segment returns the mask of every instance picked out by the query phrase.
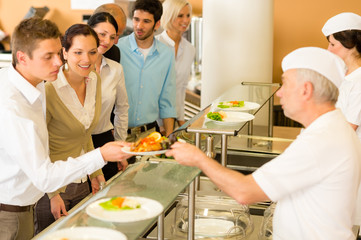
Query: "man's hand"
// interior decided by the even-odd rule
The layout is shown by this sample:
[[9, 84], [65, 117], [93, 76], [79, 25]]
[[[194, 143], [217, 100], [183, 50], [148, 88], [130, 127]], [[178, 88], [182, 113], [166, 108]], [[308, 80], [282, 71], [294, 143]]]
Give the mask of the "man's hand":
[[167, 137], [173, 132], [174, 128], [174, 119], [172, 118], [164, 118], [166, 119], [161, 119], [163, 120], [163, 124], [165, 131], [165, 136]]
[[50, 199], [51, 212], [55, 219], [56, 220], [60, 218], [62, 216], [66, 216], [68, 215], [68, 211], [67, 213], [65, 206], [63, 199], [60, 196], [59, 194]]
[[91, 179], [92, 194], [94, 195], [96, 193], [100, 190], [101, 190], [100, 187], [102, 184], [103, 183], [104, 185], [106, 181], [105, 180], [104, 175], [98, 175], [98, 176]]
[[129, 143], [121, 141], [115, 141], [113, 142], [109, 142], [100, 147], [100, 150], [104, 160], [112, 162], [123, 161], [134, 155], [124, 153], [122, 150], [122, 148], [127, 146], [131, 146], [131, 143]]
[[174, 157], [176, 161], [183, 165], [199, 167], [200, 168], [202, 163], [208, 161], [206, 160], [210, 160], [200, 149], [193, 145], [186, 143], [179, 142], [175, 142], [175, 143], [171, 145], [171, 150], [169, 150], [165, 153], [167, 157], [171, 157], [170, 156]]

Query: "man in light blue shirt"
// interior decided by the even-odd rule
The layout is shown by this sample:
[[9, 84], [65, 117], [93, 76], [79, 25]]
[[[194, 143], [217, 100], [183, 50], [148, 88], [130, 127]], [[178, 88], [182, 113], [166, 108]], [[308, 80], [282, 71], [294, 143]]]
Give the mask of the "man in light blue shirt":
[[120, 39], [117, 45], [120, 48], [122, 56], [120, 63], [123, 65], [129, 105], [129, 111], [128, 134], [135, 135], [139, 134], [155, 127], [157, 118], [162, 119], [165, 130], [165, 135], [168, 136], [173, 130], [176, 113], [175, 105], [176, 99], [175, 71], [174, 64], [175, 60], [173, 51], [165, 45], [154, 38], [154, 32], [160, 27], [160, 18], [162, 14], [162, 4], [157, 0], [137, 0], [134, 6], [133, 13], [133, 28], [134, 32], [130, 35]]

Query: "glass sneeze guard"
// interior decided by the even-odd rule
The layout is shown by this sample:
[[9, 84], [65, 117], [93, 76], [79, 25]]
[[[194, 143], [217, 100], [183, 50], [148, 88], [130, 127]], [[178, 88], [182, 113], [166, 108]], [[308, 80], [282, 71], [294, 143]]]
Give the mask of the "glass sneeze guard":
[[[186, 132], [204, 133], [219, 134], [224, 134], [234, 136], [238, 134], [238, 133], [244, 126], [253, 121], [242, 122], [238, 124], [232, 124], [228, 125], [224, 124], [219, 124], [212, 121], [208, 121], [206, 117], [208, 112], [217, 111], [223, 111], [216, 106], [221, 102], [230, 101], [244, 101], [258, 106], [250, 108], [249, 110], [240, 110], [241, 112], [245, 112], [257, 116], [257, 113], [270, 101], [272, 101], [271, 108], [273, 103], [272, 99], [277, 90], [279, 89], [280, 85], [276, 83], [260, 83], [242, 82], [242, 83], [233, 87], [224, 93], [212, 102], [209, 106], [204, 109], [196, 116], [193, 118], [191, 123], [187, 125]], [[226, 112], [231, 109], [223, 109]], [[271, 124], [269, 121], [269, 125]]]
[[227, 125], [223, 124], [219, 124], [213, 121], [209, 121], [206, 117], [208, 112], [223, 110], [216, 107], [220, 102], [229, 101], [243, 101], [258, 105], [258, 107], [248, 110], [245, 112], [252, 114], [257, 118], [257, 113], [268, 104], [269, 107], [268, 112], [268, 136], [272, 138], [273, 132], [272, 133], [273, 125], [273, 97], [276, 92], [280, 88], [280, 84], [276, 83], [267, 83], [244, 82], [231, 88], [216, 99], [207, 107], [200, 112], [183, 127], [188, 133], [195, 133], [195, 145], [200, 148], [201, 134], [216, 134], [221, 135], [221, 164], [226, 167], [227, 163], [227, 154], [228, 136], [235, 136], [248, 124], [248, 134], [252, 136], [253, 128], [253, 120]]

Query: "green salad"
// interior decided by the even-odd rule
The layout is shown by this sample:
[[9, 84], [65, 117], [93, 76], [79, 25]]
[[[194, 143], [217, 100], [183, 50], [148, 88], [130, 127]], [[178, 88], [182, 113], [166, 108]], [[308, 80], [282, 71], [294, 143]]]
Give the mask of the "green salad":
[[227, 101], [225, 102], [219, 102], [218, 106], [216, 107], [223, 108], [239, 107], [244, 107], [245, 105], [244, 101]]
[[208, 118], [216, 121], [223, 121], [222, 118], [221, 114], [218, 112], [209, 112], [207, 115]]

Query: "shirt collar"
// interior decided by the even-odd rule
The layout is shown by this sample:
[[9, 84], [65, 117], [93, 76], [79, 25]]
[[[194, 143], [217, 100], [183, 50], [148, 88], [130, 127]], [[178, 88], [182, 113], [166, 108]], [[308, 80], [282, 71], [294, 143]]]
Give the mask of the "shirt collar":
[[100, 70], [101, 69], [104, 67], [110, 65], [108, 63], [108, 59], [106, 57], [102, 56], [101, 66]]
[[161, 34], [161, 38], [169, 45], [173, 47], [175, 46], [175, 42], [170, 38], [166, 31], [163, 31]]
[[[64, 87], [68, 87], [72, 88], [69, 83], [64, 74], [63, 69], [63, 65], [59, 70], [59, 72], [58, 77], [56, 81], [52, 82], [54, 86], [58, 89], [60, 89]], [[97, 79], [95, 72], [91, 71], [87, 77], [89, 81]]]
[[[174, 48], [175, 47], [175, 43], [173, 39], [170, 38], [165, 29], [161, 34], [160, 33], [162, 39], [170, 46]], [[185, 42], [183, 38], [184, 37], [181, 37], [180, 42], [178, 48], [178, 54], [177, 54], [178, 56], [180, 52], [181, 53], [184, 47]]]
[[53, 82], [54, 86], [59, 89], [67, 86], [70, 86], [64, 74], [63, 69], [63, 65], [59, 70], [59, 72], [57, 80]]
[[[135, 37], [134, 32], [130, 34], [129, 37], [131, 51], [139, 53], [139, 48], [135, 39]], [[158, 49], [158, 45], [157, 41], [154, 37], [153, 35], [153, 43], [152, 48], [149, 53], [149, 55], [151, 55], [155, 53], [159, 52]]]
[[26, 80], [12, 65], [9, 68], [10, 79], [12, 79], [12, 83], [22, 94], [28, 101], [32, 105], [36, 100], [40, 98], [44, 92], [44, 83], [43, 81], [40, 83], [35, 87]]

